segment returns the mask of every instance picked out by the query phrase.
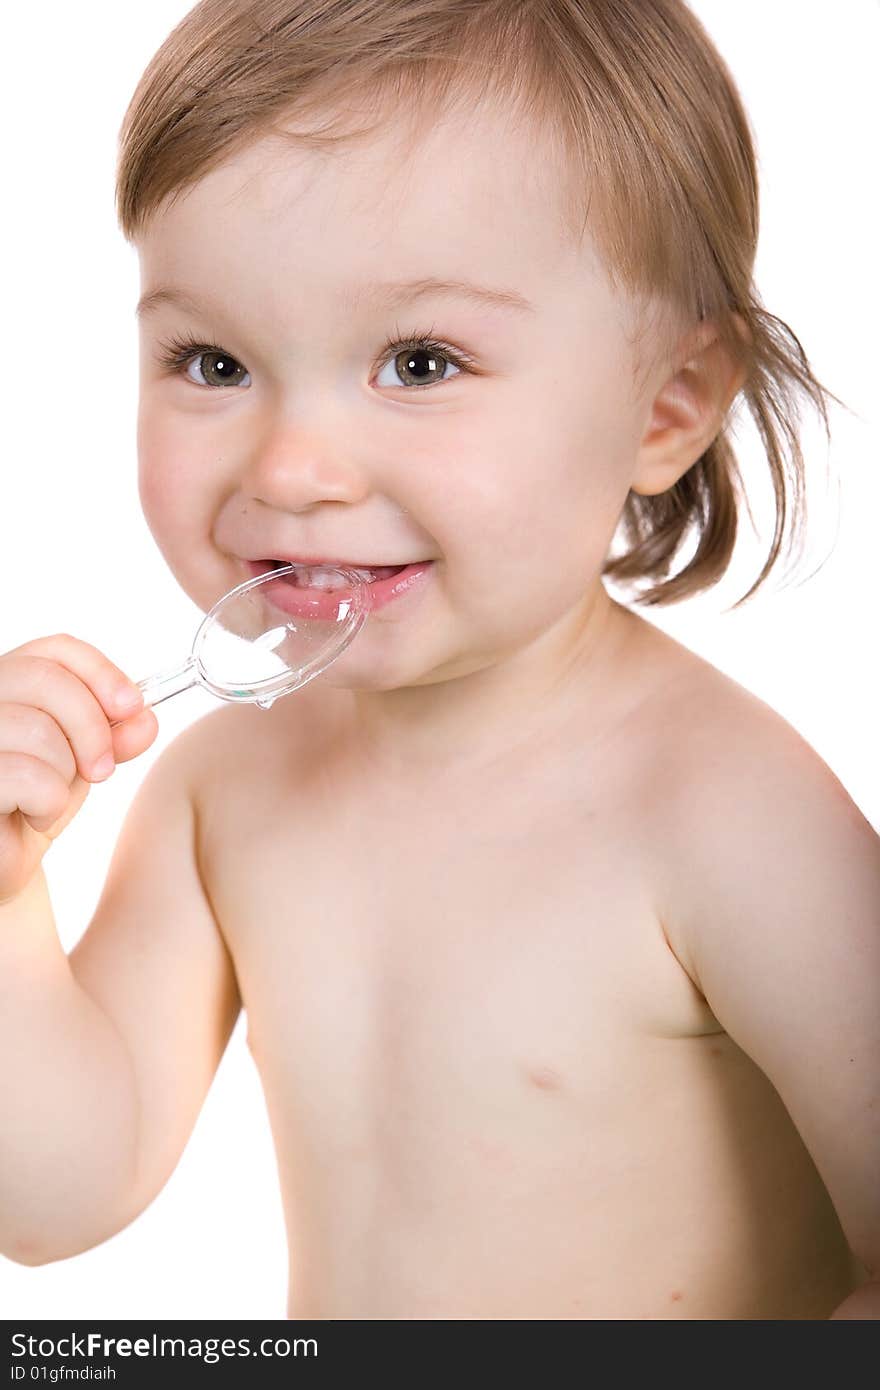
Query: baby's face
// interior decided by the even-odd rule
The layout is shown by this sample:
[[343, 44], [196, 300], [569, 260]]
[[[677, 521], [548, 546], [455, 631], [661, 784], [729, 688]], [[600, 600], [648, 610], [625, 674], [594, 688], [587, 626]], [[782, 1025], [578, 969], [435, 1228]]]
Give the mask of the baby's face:
[[[393, 122], [382, 136], [327, 156], [267, 138], [207, 176], [151, 224], [138, 243], [144, 295], [169, 286], [189, 302], [161, 302], [141, 318], [140, 496], [153, 536], [183, 588], [203, 610], [252, 573], [245, 560], [316, 556], [362, 563], [435, 562], [422, 589], [375, 612], [355, 642], [323, 679], [367, 690], [430, 683], [483, 668], [550, 632], [575, 631], [599, 593], [599, 574], [629, 488], [650, 402], [634, 392], [631, 323], [586, 240], [577, 250], [565, 241], [559, 214], [559, 175], [537, 147], [534, 134], [490, 107], [437, 125], [408, 153]], [[492, 304], [459, 293], [383, 291], [382, 286], [432, 277], [512, 292], [532, 307]], [[210, 348], [175, 369], [161, 364], [161, 353], [176, 340]], [[412, 355], [406, 340], [424, 333], [437, 347]]]

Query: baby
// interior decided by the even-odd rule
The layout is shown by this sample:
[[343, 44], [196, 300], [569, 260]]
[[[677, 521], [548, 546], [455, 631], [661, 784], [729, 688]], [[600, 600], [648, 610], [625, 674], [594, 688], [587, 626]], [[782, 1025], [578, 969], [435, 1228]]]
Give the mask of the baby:
[[0, 1252], [26, 1266], [67, 1258], [110, 1238], [152, 1203], [178, 1162], [243, 1008], [275, 1140], [290, 1248], [290, 1317], [329, 1319], [799, 1319], [880, 1317], [880, 1135], [877, 1124], [880, 841], [826, 765], [780, 715], [607, 592], [605, 578], [630, 586], [634, 605], [673, 603], [714, 585], [729, 565], [742, 497], [727, 415], [740, 397], [760, 427], [777, 501], [778, 531], [753, 593], [775, 563], [792, 510], [783, 444], [801, 481], [794, 397], [825, 398], [792, 331], [761, 308], [752, 280], [758, 226], [755, 157], [740, 97], [707, 34], [678, 0], [201, 0], [162, 46], [142, 78], [121, 129], [117, 208], [142, 267], [139, 492], [149, 527], [182, 589], [202, 608], [275, 561], [401, 570], [375, 582], [368, 622], [326, 675], [269, 709], [225, 704], [178, 735], [153, 763], [129, 810], [93, 920], [68, 956], [59, 943], [41, 860], [99, 780], [152, 745], [159, 723], [118, 667], [71, 634], [36, 639], [0, 657]]

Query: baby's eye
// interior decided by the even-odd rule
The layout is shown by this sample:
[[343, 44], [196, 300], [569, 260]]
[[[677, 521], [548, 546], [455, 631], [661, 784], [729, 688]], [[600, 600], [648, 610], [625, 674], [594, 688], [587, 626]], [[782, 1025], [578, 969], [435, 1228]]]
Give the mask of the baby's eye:
[[454, 375], [458, 375], [462, 369], [466, 369], [466, 364], [443, 345], [423, 337], [410, 340], [405, 344], [390, 344], [385, 347], [397, 346], [399, 350], [383, 364], [382, 371], [387, 373], [387, 378], [383, 381], [381, 371], [376, 380], [378, 385], [387, 387], [412, 386], [417, 389], [432, 385], [436, 382], [446, 379], [446, 369], [452, 366]]
[[[231, 355], [220, 350], [202, 350], [189, 358], [186, 364], [185, 376], [196, 384], [221, 387], [249, 384], [249, 373]], [[247, 378], [247, 382], [242, 381], [242, 374]], [[191, 369], [197, 374], [193, 375]]]
[[[428, 388], [448, 378], [448, 368], [455, 375], [472, 370], [469, 357], [424, 334], [414, 334], [402, 340], [398, 337], [387, 342], [382, 350], [382, 366], [376, 384], [386, 387], [410, 386], [415, 390]], [[220, 388], [250, 385], [250, 374], [233, 356], [216, 344], [206, 344], [187, 338], [160, 345], [158, 359], [165, 370], [175, 373], [183, 369], [188, 381], [203, 388]], [[386, 380], [380, 379], [384, 371]], [[396, 348], [392, 356], [387, 355]]]
[[249, 374], [235, 358], [218, 345], [201, 343], [190, 336], [158, 345], [157, 357], [160, 364], [167, 372], [176, 373], [184, 369], [188, 380], [201, 387], [215, 387], [237, 386], [241, 384], [240, 373]]

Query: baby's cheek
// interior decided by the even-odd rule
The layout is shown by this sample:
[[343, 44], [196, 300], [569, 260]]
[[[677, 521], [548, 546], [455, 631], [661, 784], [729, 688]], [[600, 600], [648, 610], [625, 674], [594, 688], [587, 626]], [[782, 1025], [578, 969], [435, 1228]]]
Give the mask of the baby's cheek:
[[194, 519], [193, 510], [200, 492], [199, 471], [192, 446], [187, 449], [181, 443], [178, 433], [162, 427], [162, 422], [141, 408], [138, 425], [138, 488], [142, 510], [153, 534], [158, 539], [157, 532], [169, 529], [173, 532], [182, 526], [191, 525]]
[[138, 486], [140, 501], [143, 512], [154, 538], [158, 539], [158, 532], [162, 530], [172, 518], [169, 514], [173, 512], [171, 475], [166, 461], [162, 461], [150, 451], [141, 450], [139, 454], [138, 467]]

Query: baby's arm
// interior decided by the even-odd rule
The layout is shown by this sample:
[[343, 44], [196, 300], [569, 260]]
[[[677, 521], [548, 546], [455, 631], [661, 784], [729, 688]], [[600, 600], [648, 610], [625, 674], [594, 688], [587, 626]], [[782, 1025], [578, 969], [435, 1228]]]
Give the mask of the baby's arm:
[[725, 1030], [765, 1073], [780, 1095], [827, 1188], [851, 1248], [871, 1279], [840, 1306], [832, 1316], [880, 1318], [880, 840], [825, 763], [780, 717], [756, 701], [754, 717], [732, 721], [729, 738], [722, 740], [692, 725], [695, 766], [704, 769], [672, 807], [678, 875], [668, 892], [669, 940]]
[[34, 1265], [69, 1257], [105, 1240], [131, 1222], [157, 1195], [174, 1169], [191, 1132], [241, 1007], [233, 969], [204, 890], [197, 865], [193, 787], [196, 752], [205, 747], [207, 718], [184, 731], [153, 763], [128, 811], [93, 920], [68, 958], [60, 945], [42, 868], [20, 896], [0, 909], [0, 1251], [20, 1263]]

